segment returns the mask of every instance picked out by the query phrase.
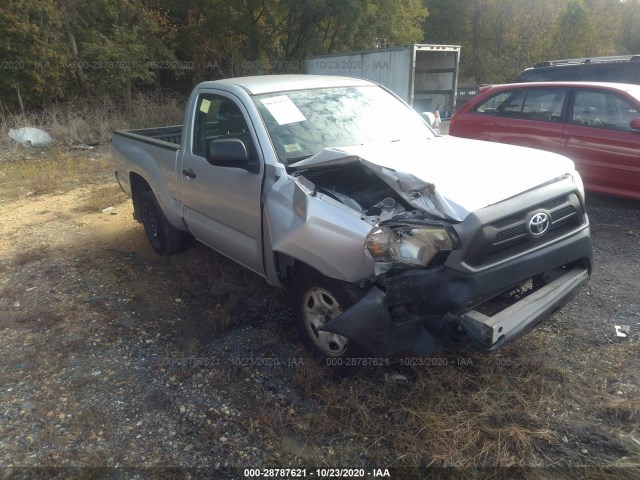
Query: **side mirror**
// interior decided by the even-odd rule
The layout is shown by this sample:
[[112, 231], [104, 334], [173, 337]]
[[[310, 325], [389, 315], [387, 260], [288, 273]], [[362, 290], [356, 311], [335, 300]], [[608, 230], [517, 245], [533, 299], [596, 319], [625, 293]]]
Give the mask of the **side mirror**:
[[635, 117], [637, 118], [633, 118], [630, 123], [630, 127], [635, 130], [640, 130], [640, 117]]
[[211, 165], [233, 168], [238, 168], [247, 170], [252, 172], [256, 171], [256, 165], [252, 165], [249, 160], [249, 155], [245, 144], [240, 139], [232, 138], [227, 139], [220, 139], [211, 141], [207, 148], [206, 155], [206, 159]]
[[430, 127], [432, 127], [433, 128], [435, 124], [435, 115], [431, 112], [424, 112], [421, 114]]

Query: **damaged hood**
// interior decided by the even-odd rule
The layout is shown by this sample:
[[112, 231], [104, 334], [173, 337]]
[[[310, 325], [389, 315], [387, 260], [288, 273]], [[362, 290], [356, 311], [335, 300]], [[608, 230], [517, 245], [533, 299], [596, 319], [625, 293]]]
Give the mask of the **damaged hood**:
[[443, 218], [461, 221], [471, 212], [502, 201], [573, 172], [575, 168], [572, 161], [560, 155], [530, 148], [451, 137], [439, 137], [417, 142], [395, 142], [387, 144], [352, 147], [339, 147], [326, 148], [317, 154], [287, 167], [291, 171], [336, 167], [359, 162], [372, 171], [415, 208]]

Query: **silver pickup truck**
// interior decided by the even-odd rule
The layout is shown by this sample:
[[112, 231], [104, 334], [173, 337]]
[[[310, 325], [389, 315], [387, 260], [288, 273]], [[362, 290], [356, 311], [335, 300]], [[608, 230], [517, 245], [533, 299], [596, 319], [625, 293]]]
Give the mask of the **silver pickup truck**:
[[592, 250], [582, 182], [571, 161], [556, 154], [514, 146], [437, 136], [424, 119], [388, 90], [372, 82], [357, 79], [303, 75], [282, 75], [236, 78], [200, 83], [191, 94], [182, 126], [114, 132], [113, 147], [118, 182], [133, 201], [135, 218], [142, 223], [154, 251], [164, 256], [180, 250], [185, 232], [267, 279], [267, 283], [290, 289], [294, 323], [303, 344], [314, 355], [332, 366], [366, 365], [367, 359], [386, 358], [400, 352], [429, 353], [466, 347], [496, 349], [525, 333], [569, 301], [590, 277]]

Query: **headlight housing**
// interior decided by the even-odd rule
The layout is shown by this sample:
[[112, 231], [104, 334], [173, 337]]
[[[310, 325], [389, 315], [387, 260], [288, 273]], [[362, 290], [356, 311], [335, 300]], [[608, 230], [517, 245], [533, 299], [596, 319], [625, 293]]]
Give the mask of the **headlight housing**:
[[579, 193], [580, 198], [584, 206], [585, 202], [585, 188], [582, 180], [580, 175], [577, 171], [573, 171], [570, 175]]
[[374, 261], [391, 265], [395, 264], [412, 267], [426, 267], [431, 265], [444, 263], [449, 252], [454, 248], [456, 243], [448, 229], [444, 226], [398, 225], [390, 228], [385, 226], [372, 230], [365, 240], [365, 246], [368, 253]]

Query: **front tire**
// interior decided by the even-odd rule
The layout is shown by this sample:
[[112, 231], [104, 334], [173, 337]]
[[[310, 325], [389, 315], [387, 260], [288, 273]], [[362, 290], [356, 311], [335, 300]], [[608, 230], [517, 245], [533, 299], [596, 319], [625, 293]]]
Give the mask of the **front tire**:
[[154, 251], [160, 255], [171, 255], [181, 250], [184, 242], [183, 232], [177, 229], [170, 224], [166, 218], [153, 192], [149, 190], [142, 195], [141, 209], [142, 213], [142, 221], [146, 235]]
[[331, 321], [362, 298], [364, 294], [363, 290], [352, 284], [327, 277], [308, 267], [302, 267], [294, 278], [291, 292], [293, 319], [296, 330], [302, 343], [312, 356], [324, 365], [334, 368], [341, 376], [351, 376], [361, 370], [360, 363], [352, 360], [363, 355], [363, 350], [351, 340], [335, 333], [318, 331], [318, 327]]

